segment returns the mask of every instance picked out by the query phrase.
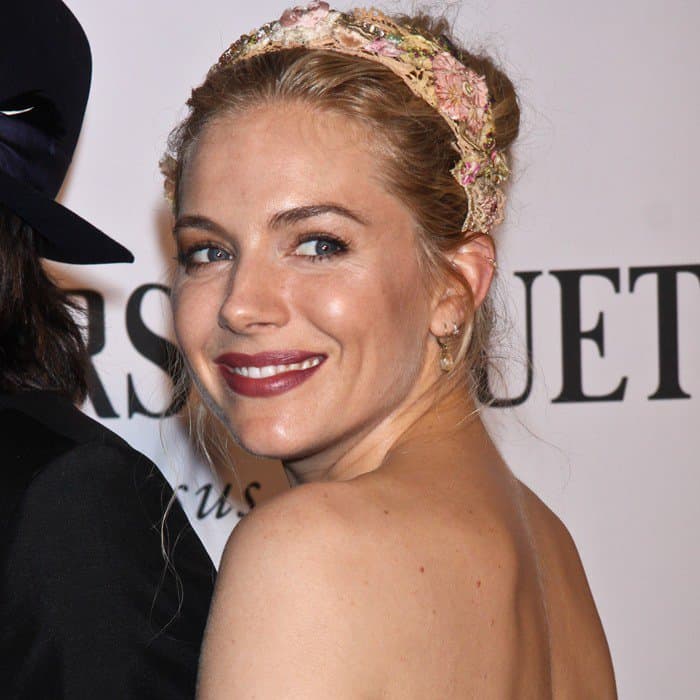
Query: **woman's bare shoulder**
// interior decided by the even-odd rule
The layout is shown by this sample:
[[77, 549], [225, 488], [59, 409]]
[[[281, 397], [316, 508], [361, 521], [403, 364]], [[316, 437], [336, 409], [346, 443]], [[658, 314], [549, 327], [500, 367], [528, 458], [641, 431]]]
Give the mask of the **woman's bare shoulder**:
[[[390, 497], [385, 499], [354, 483], [303, 485], [253, 510], [237, 527], [227, 545], [205, 643], [201, 675], [203, 687], [213, 689], [218, 682], [225, 683], [229, 693], [264, 674], [264, 687], [256, 684], [257, 697], [294, 697], [295, 682], [301, 698], [341, 697], [374, 697], [379, 689], [390, 689], [397, 678], [387, 676], [387, 668], [401, 668], [401, 682], [412, 689], [410, 696], [438, 695], [451, 684], [480, 676], [484, 645], [477, 642], [482, 632], [488, 632], [492, 650], [500, 629], [506, 643], [510, 622], [503, 617], [512, 600], [516, 577], [511, 548], [484, 544], [482, 539], [497, 536], [477, 528], [471, 536], [439, 545], [440, 534], [424, 532], [425, 516]], [[227, 669], [225, 678], [212, 678], [210, 669]], [[490, 667], [496, 673], [503, 660], [496, 654]], [[442, 639], [440, 644], [426, 643], [425, 630], [431, 630], [431, 639]], [[461, 558], [465, 568], [454, 572], [452, 562]], [[469, 572], [469, 584], [461, 589], [461, 573]], [[435, 673], [420, 671], [427, 661]], [[213, 692], [200, 694], [204, 698], [217, 698]], [[454, 672], [445, 674], [445, 663]]]
[[579, 552], [573, 537], [562, 521], [536, 494], [523, 484], [522, 489], [526, 516], [541, 565], [546, 566], [549, 580], [557, 580], [560, 593], [565, 586], [567, 593], [586, 597], [590, 596], [590, 590]]
[[550, 642], [552, 653], [552, 671], [554, 688], [577, 688], [580, 696], [612, 699], [617, 697], [612, 663], [606, 638], [578, 549], [570, 532], [558, 517], [527, 487], [523, 486], [526, 512], [532, 532], [532, 537], [543, 576], [543, 593], [548, 611]]
[[[348, 566], [358, 555], [357, 547], [352, 547], [353, 511], [343, 484], [327, 484], [314, 483], [298, 486], [258, 506], [242, 519], [232, 533], [225, 549], [217, 585], [220, 591], [240, 596], [289, 596], [292, 590], [303, 596], [302, 588], [320, 598], [330, 589], [349, 584], [353, 578], [348, 573]], [[249, 576], [254, 577], [255, 587], [242, 589], [242, 581]], [[289, 581], [282, 592], [279, 588], [282, 579]]]
[[311, 699], [328, 697], [349, 698], [360, 697], [378, 683], [359, 643], [365, 634], [366, 620], [378, 613], [362, 600], [362, 553], [353, 547], [351, 521], [339, 485], [308, 484], [298, 487], [256, 508], [237, 525], [224, 554], [203, 651], [200, 679], [200, 698], [245, 697], [254, 687], [257, 698], [302, 697]]

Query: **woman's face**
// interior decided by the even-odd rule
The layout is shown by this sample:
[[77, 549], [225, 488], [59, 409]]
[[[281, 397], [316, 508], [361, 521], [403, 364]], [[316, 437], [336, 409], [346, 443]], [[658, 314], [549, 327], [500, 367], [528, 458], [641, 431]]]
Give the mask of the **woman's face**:
[[440, 375], [429, 325], [433, 304], [419, 266], [414, 222], [408, 209], [380, 183], [381, 164], [364, 129], [342, 115], [320, 112], [299, 104], [277, 103], [213, 121], [204, 131], [190, 157], [183, 176], [179, 216], [175, 228], [180, 261], [173, 297], [176, 334], [190, 369], [207, 401], [214, 406], [242, 446], [253, 453], [290, 460], [316, 455], [344, 444], [350, 447], [407, 404]]

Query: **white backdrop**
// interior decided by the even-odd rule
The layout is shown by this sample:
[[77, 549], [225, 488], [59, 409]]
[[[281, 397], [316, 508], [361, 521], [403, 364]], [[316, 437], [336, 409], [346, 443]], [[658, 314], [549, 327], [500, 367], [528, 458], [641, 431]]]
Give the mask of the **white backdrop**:
[[[519, 407], [490, 409], [487, 420], [509, 464], [564, 520], [577, 542], [609, 638], [622, 699], [699, 698], [700, 564], [697, 545], [700, 364], [700, 248], [697, 223], [700, 150], [698, 85], [700, 6], [685, 0], [590, 0], [582, 4], [548, 0], [473, 0], [455, 8], [457, 35], [495, 55], [519, 87], [524, 115], [506, 224], [500, 232], [500, 292], [512, 326], [508, 334], [512, 364], [507, 388], [511, 397], [523, 393], [526, 304], [523, 272], [531, 272], [534, 373], [533, 389]], [[90, 38], [94, 59], [93, 86], [82, 139], [61, 199], [136, 252], [136, 264], [89, 269], [55, 266], [68, 288], [92, 290], [94, 367], [105, 394], [88, 402], [85, 409], [150, 456], [180, 490], [182, 502], [215, 560], [239, 513], [284, 485], [278, 465], [248, 460], [241, 466], [245, 495], [230, 509], [209, 490], [210, 476], [189, 451], [176, 418], [163, 421], [128, 410], [138, 402], [152, 414], [166, 407], [170, 380], [149, 354], [155, 335], [169, 337], [166, 295], [156, 285], [167, 285], [171, 249], [157, 163], [168, 133], [182, 115], [186, 97], [221, 51], [241, 33], [280, 15], [285, 5], [273, 0], [239, 3], [221, 0], [67, 0]], [[99, 298], [104, 298], [104, 348], [99, 341]], [[584, 400], [613, 392], [620, 384], [625, 392], [616, 400]], [[383, 3], [383, 9], [411, 8], [405, 3]]]

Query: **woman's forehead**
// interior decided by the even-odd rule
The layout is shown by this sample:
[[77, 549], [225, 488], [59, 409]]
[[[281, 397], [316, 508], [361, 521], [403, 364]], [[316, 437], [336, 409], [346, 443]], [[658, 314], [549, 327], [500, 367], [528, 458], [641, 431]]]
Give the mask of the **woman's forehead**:
[[221, 198], [233, 198], [239, 203], [255, 200], [258, 207], [261, 199], [276, 202], [281, 199], [324, 201], [346, 201], [351, 208], [385, 207], [393, 197], [384, 186], [381, 178], [382, 162], [371, 145], [372, 137], [356, 121], [336, 113], [321, 112], [300, 104], [287, 105], [268, 105], [237, 114], [221, 115], [204, 129], [185, 164], [181, 190], [183, 208], [194, 202], [220, 202]]
[[354, 154], [358, 155], [375, 151], [377, 139], [370, 128], [357, 119], [335, 110], [322, 109], [299, 100], [288, 100], [276, 99], [252, 107], [242, 112], [224, 112], [213, 119], [203, 130], [198, 139], [196, 151], [211, 144], [218, 147], [227, 142], [232, 148], [243, 147], [259, 152], [289, 152], [297, 148], [312, 156], [331, 156], [335, 153]]

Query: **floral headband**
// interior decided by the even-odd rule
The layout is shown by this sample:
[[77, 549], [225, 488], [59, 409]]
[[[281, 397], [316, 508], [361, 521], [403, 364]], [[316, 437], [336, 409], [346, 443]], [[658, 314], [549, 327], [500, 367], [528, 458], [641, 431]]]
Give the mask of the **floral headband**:
[[505, 156], [495, 148], [493, 112], [485, 78], [462, 64], [442, 46], [418, 33], [410, 27], [399, 25], [377, 10], [357, 9], [348, 14], [330, 9], [328, 3], [316, 0], [305, 7], [295, 7], [284, 12], [280, 19], [242, 36], [223, 53], [219, 60], [219, 66], [229, 65], [254, 56], [275, 51], [299, 47], [333, 51], [381, 63], [401, 78], [414, 94], [426, 101], [444, 118], [455, 136], [454, 147], [460, 158], [450, 172], [465, 190], [468, 202], [468, 213], [461, 230], [477, 234], [489, 234], [492, 228], [502, 221], [505, 198], [501, 185], [509, 174]]

